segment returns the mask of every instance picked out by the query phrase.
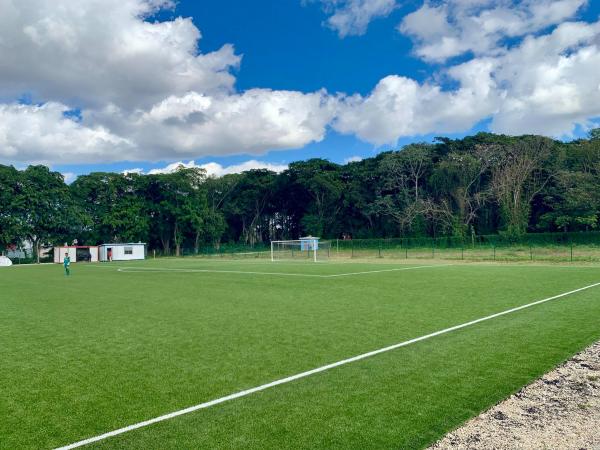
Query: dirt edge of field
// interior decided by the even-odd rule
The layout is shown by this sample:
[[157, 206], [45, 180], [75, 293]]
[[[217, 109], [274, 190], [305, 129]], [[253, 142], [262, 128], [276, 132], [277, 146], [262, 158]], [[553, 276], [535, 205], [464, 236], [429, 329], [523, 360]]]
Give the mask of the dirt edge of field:
[[600, 341], [599, 341], [497, 405], [470, 420], [430, 447], [429, 450], [456, 450], [555, 449], [600, 450]]

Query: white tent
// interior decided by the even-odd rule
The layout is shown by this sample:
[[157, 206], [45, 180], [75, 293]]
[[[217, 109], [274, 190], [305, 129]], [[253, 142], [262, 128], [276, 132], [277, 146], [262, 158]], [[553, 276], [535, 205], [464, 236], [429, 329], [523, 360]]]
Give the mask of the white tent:
[[12, 262], [8, 257], [4, 256], [0, 256], [0, 267], [7, 267], [12, 265], [13, 264]]

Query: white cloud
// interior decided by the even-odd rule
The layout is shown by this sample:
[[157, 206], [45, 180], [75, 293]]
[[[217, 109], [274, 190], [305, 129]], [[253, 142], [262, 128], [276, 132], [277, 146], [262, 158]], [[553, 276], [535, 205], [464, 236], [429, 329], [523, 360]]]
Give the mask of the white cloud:
[[363, 160], [363, 158], [359, 156], [352, 156], [344, 159], [344, 164], [346, 164], [354, 162], [359, 162]]
[[127, 169], [121, 172], [124, 175], [135, 174], [140, 175], [144, 174], [144, 169], [142, 168], [133, 168], [131, 169]]
[[588, 1], [586, 0], [448, 0], [444, 2], [427, 1], [418, 10], [405, 16], [398, 28], [403, 33], [414, 39], [417, 45], [415, 51], [417, 55], [425, 60], [442, 62], [449, 58], [472, 52], [476, 55], [497, 55], [505, 51], [504, 38], [516, 38], [541, 31], [550, 26], [556, 25], [573, 17]]
[[[198, 54], [200, 32], [190, 19], [179, 18], [163, 22], [151, 22], [144, 20], [159, 8], [172, 5], [172, 1], [154, 0], [27, 0], [0, 0], [0, 98], [17, 98], [25, 92], [31, 93], [33, 101], [42, 105], [20, 108], [13, 104], [0, 104], [6, 115], [10, 113], [11, 128], [4, 132], [0, 156], [18, 161], [30, 161], [86, 163], [120, 160], [159, 160], [242, 153], [261, 154], [271, 150], [300, 147], [323, 138], [334, 111], [334, 100], [324, 91], [309, 93], [255, 89], [236, 94], [231, 70], [241, 61], [229, 44], [212, 53]], [[62, 113], [70, 109], [81, 110], [81, 121], [64, 119]]]
[[127, 160], [159, 160], [168, 155], [172, 158], [190, 158], [206, 155], [222, 155], [246, 153], [261, 154], [269, 150], [304, 147], [308, 143], [323, 140], [327, 127], [335, 113], [336, 100], [323, 91], [307, 94], [291, 91], [275, 91], [264, 89], [253, 89], [240, 94], [221, 96], [209, 96], [193, 92], [180, 96], [171, 96], [154, 105], [148, 110], [138, 110], [129, 114], [113, 106], [94, 112], [84, 114], [84, 122], [101, 124], [136, 143], [137, 147], [127, 155]]
[[[182, 161], [178, 161], [167, 165], [166, 167], [151, 170], [147, 173], [151, 175], [162, 174], [167, 174], [172, 173], [176, 171], [181, 168], [191, 169], [192, 168], [202, 168], [202, 166], [196, 164], [195, 161], [189, 161], [187, 164]], [[128, 169], [126, 172], [130, 172]]]
[[0, 104], [0, 160], [9, 161], [22, 161], [30, 163], [75, 163], [82, 160], [99, 162], [119, 159], [131, 149], [133, 144], [125, 139], [115, 135], [109, 130], [101, 126], [86, 126], [72, 119], [65, 117], [64, 113], [70, 109], [61, 103], [47, 103], [43, 106], [12, 104]]
[[[240, 173], [255, 169], [266, 169], [278, 173], [282, 172], [289, 167], [285, 164], [277, 164], [254, 160], [246, 161], [242, 163], [228, 166], [224, 166], [215, 162], [211, 162], [203, 164], [197, 164], [192, 160], [187, 162], [180, 161], [170, 164], [163, 168], [153, 169], [148, 172], [148, 174], [161, 174], [172, 173], [181, 167], [188, 168], [200, 168], [205, 170], [208, 176], [213, 176], [218, 177], [229, 174]], [[126, 173], [144, 173], [139, 169], [132, 169], [123, 172]]]
[[[556, 136], [571, 135], [576, 125], [581, 125], [584, 129], [590, 124], [589, 120], [600, 116], [600, 21], [593, 24], [579, 23], [566, 23], [561, 25], [551, 34], [535, 38], [531, 37], [526, 39], [521, 46], [498, 59], [493, 75], [498, 84], [505, 87], [505, 94], [491, 125], [493, 131], [512, 134], [529, 133], [537, 133]], [[514, 67], [519, 67], [519, 72], [514, 71]]]
[[72, 103], [83, 108], [102, 106], [111, 103], [128, 110], [151, 105], [171, 95], [181, 95], [191, 90], [206, 93], [232, 90], [235, 79], [228, 71], [239, 64], [240, 58], [234, 54], [233, 46], [227, 45], [212, 53], [198, 55], [198, 40], [202, 36], [190, 19], [177, 18], [167, 22], [151, 22], [143, 20], [161, 7], [168, 6], [173, 2], [156, 0], [26, 0], [0, 0], [0, 96], [18, 96], [25, 92], [31, 92], [35, 100]]
[[344, 134], [352, 133], [364, 140], [379, 145], [390, 143], [394, 144], [402, 136], [413, 136], [436, 132], [450, 132], [465, 131], [469, 129], [483, 118], [493, 113], [497, 103], [496, 85], [490, 74], [492, 62], [483, 60], [470, 62], [452, 69], [450, 75], [460, 83], [461, 87], [453, 91], [444, 91], [438, 85], [429, 83], [420, 84], [409, 78], [394, 75], [383, 78], [367, 97], [357, 96], [346, 98], [333, 127]]
[[[0, 160], [12, 163], [88, 163], [118, 161], [183, 161], [201, 157], [240, 154], [259, 155], [271, 150], [297, 148], [323, 140], [329, 127], [377, 145], [396, 142], [400, 137], [466, 131], [483, 119], [491, 118], [491, 130], [510, 134], [535, 132], [553, 136], [570, 134], [576, 125], [587, 127], [590, 120], [600, 116], [600, 23], [569, 22], [586, 0], [467, 0], [429, 1], [404, 19], [399, 29], [416, 40], [415, 53], [427, 61], [445, 61], [454, 56], [470, 54], [468, 62], [441, 68], [434, 76], [421, 82], [396, 74], [384, 77], [367, 96], [258, 89], [236, 92], [232, 71], [242, 61], [230, 44], [212, 53], [200, 53], [201, 34], [189, 18], [150, 23], [147, 19], [159, 8], [173, 6], [166, 0], [0, 0]], [[322, 0], [330, 9], [329, 24], [343, 36], [363, 33], [372, 19], [389, 14], [395, 7], [396, 0]], [[218, 174], [242, 169], [214, 165], [206, 168]], [[33, 105], [15, 103], [23, 93], [31, 93]], [[80, 110], [80, 117], [66, 117], [71, 110]], [[266, 164], [253, 160], [247, 166]]]
[[354, 96], [345, 98], [333, 126], [342, 133], [355, 134], [362, 139], [375, 144], [396, 143], [400, 137], [438, 133], [467, 131], [478, 122], [491, 117], [491, 131], [511, 134], [536, 133], [557, 137], [570, 136], [577, 125], [588, 128], [591, 120], [600, 116], [600, 23], [566, 22], [555, 28], [551, 33], [527, 37], [517, 46], [492, 56], [482, 56], [444, 70], [443, 74], [459, 87], [445, 91], [433, 79], [422, 84], [408, 78], [394, 75], [383, 78], [368, 96]]
[[337, 31], [341, 38], [352, 35], [361, 35], [365, 33], [370, 22], [376, 18], [388, 16], [397, 6], [396, 0], [320, 0], [326, 10], [332, 14], [327, 20], [327, 25], [331, 28]]
[[276, 164], [254, 160], [250, 160], [239, 164], [224, 167], [216, 162], [204, 164], [200, 167], [204, 168], [209, 176], [214, 176], [219, 177], [227, 174], [240, 173], [251, 170], [260, 169], [264, 169], [279, 173], [280, 173], [288, 169], [288, 164]]
[[66, 184], [70, 184], [78, 177], [75, 173], [71, 172], [64, 172], [66, 173], [62, 173], [62, 175]]

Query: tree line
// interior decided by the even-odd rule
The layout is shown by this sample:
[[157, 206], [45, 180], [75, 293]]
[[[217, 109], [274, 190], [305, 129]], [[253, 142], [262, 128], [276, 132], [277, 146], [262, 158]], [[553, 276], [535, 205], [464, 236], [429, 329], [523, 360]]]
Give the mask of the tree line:
[[147, 242], [150, 248], [178, 255], [183, 247], [196, 251], [205, 246], [219, 247], [224, 241], [253, 245], [277, 239], [293, 239], [305, 234], [329, 238], [363, 238], [411, 236], [469, 236], [499, 233], [518, 236], [528, 232], [581, 231], [598, 229], [600, 217], [600, 129], [593, 129], [588, 138], [564, 142], [533, 135], [515, 137], [482, 133], [456, 140], [440, 137], [432, 143], [409, 144], [398, 151], [383, 152], [374, 157], [341, 165], [322, 159], [294, 162], [282, 173], [258, 170], [209, 178], [201, 168], [181, 168], [170, 174], [143, 175], [98, 172], [80, 176], [68, 186], [61, 174], [41, 165], [33, 165], [24, 170], [0, 164], [0, 250], [29, 240], [37, 253], [41, 246], [77, 241], [87, 245], [112, 242]]

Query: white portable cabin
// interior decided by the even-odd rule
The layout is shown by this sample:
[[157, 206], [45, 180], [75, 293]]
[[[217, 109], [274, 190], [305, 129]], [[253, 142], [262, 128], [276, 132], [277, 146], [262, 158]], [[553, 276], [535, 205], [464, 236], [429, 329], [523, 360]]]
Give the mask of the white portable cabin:
[[103, 244], [99, 247], [100, 251], [100, 261], [116, 261], [139, 260], [145, 259], [146, 255], [146, 243], [119, 243], [117, 244]]
[[96, 246], [63, 246], [59, 247], [54, 247], [54, 263], [62, 263], [67, 253], [69, 255], [71, 262], [99, 262], [99, 248]]

